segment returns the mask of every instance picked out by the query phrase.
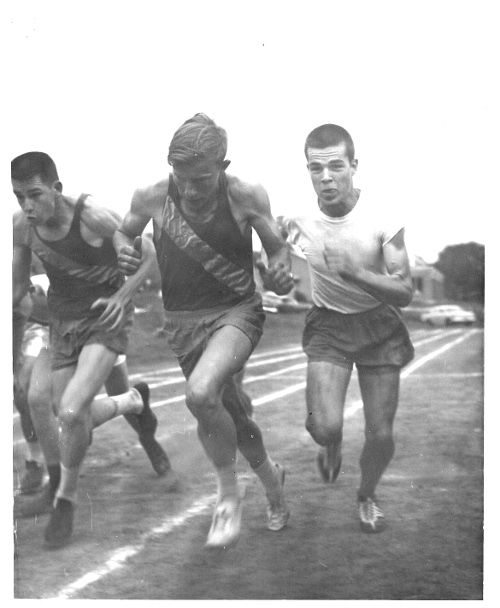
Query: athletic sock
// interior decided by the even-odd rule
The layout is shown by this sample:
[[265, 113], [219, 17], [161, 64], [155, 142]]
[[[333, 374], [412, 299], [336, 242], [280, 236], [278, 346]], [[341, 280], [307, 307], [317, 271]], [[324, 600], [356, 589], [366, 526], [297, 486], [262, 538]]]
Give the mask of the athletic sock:
[[237, 497], [238, 493], [236, 467], [236, 457], [234, 464], [225, 467], [219, 468], [216, 471], [218, 486], [218, 499], [219, 501], [226, 497]]
[[278, 482], [278, 477], [275, 463], [267, 456], [263, 464], [256, 469], [254, 471], [262, 482], [266, 491], [266, 495], [272, 504], [278, 501], [281, 495], [281, 488]]
[[47, 465], [47, 467], [49, 478], [49, 484], [51, 493], [55, 496], [57, 490], [60, 484], [61, 478], [61, 466], [58, 462], [57, 464]]
[[56, 493], [56, 499], [63, 498], [72, 502], [76, 502], [78, 477], [80, 472], [81, 466], [68, 468], [61, 464], [61, 478], [59, 487]]
[[142, 412], [143, 406], [143, 401], [141, 395], [135, 388], [131, 388], [130, 390], [122, 394], [108, 397], [115, 403], [115, 412], [114, 417], [125, 414], [129, 414], [133, 413], [137, 414]]

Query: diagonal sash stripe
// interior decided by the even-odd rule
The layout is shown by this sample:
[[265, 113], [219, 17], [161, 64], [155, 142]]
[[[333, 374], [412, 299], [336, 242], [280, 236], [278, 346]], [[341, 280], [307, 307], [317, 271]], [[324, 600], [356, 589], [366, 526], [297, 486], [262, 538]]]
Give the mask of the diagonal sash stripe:
[[241, 295], [247, 295], [253, 283], [253, 276], [247, 271], [231, 262], [205, 242], [197, 235], [178, 210], [170, 196], [167, 196], [164, 209], [162, 229], [181, 250], [194, 260], [202, 265], [205, 270], [223, 284]]
[[69, 276], [94, 283], [107, 283], [113, 286], [115, 283], [119, 288], [121, 280], [121, 275], [116, 266], [104, 265], [96, 265], [86, 266], [72, 260], [50, 248], [51, 247], [39, 239], [35, 232], [31, 229], [30, 233], [28, 245], [41, 261], [49, 264], [68, 274]]

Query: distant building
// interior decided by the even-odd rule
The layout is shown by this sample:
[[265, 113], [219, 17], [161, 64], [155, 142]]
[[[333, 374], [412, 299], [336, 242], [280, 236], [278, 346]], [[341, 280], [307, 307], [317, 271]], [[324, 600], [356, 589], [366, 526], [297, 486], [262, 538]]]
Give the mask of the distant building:
[[421, 257], [414, 255], [410, 255], [410, 265], [414, 291], [414, 295], [413, 302], [436, 303], [444, 301], [444, 277], [442, 273], [435, 268], [424, 261]]

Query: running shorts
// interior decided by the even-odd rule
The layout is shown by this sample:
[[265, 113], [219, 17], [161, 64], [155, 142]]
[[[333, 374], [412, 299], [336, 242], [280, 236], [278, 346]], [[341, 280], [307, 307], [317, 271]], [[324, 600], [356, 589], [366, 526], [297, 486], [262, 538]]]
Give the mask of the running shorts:
[[304, 351], [310, 361], [327, 361], [349, 369], [353, 369], [353, 363], [359, 368], [366, 368], [371, 372], [388, 366], [401, 368], [414, 358], [414, 349], [407, 329], [397, 308], [387, 304], [383, 304], [362, 313], [346, 314], [324, 308], [313, 306], [306, 317], [302, 343]]
[[226, 325], [234, 326], [240, 329], [249, 339], [252, 345], [252, 350], [256, 347], [262, 335], [265, 318], [260, 294], [255, 293], [252, 297], [230, 308], [224, 307], [193, 311], [165, 311], [165, 320], [163, 329], [170, 347], [178, 359], [184, 374], [187, 379], [199, 360], [208, 342], [215, 332]]
[[61, 369], [76, 364], [83, 347], [89, 344], [101, 344], [119, 355], [125, 354], [128, 346], [129, 333], [133, 323], [134, 309], [133, 303], [129, 303], [126, 307], [124, 316], [119, 326], [111, 331], [98, 325], [95, 319], [51, 319], [50, 344], [52, 361], [51, 366], [53, 370]]

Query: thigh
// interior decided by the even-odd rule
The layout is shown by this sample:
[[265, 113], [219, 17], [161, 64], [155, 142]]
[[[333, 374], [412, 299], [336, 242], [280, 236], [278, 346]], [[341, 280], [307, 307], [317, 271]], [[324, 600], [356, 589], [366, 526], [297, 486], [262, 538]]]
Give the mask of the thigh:
[[128, 371], [126, 360], [121, 363], [113, 366], [109, 375], [105, 383], [106, 392], [110, 396], [123, 394], [129, 390]]
[[352, 371], [346, 367], [326, 361], [308, 361], [307, 373], [306, 403], [308, 414], [313, 416], [315, 420], [325, 422], [329, 421], [337, 422], [342, 419], [344, 408], [346, 395]]
[[34, 363], [32, 370], [29, 388], [29, 396], [28, 398], [30, 403], [35, 400], [38, 402], [46, 402], [48, 406], [52, 406], [52, 384], [51, 361], [50, 352], [48, 348], [42, 348]]
[[69, 379], [63, 392], [61, 400], [72, 405], [76, 409], [90, 405], [93, 399], [107, 379], [117, 358], [117, 353], [108, 349], [105, 345], [92, 343], [85, 345], [81, 352], [74, 372]]
[[225, 325], [213, 334], [190, 376], [189, 381], [193, 383], [200, 382], [207, 384], [219, 395], [228, 380], [236, 373], [240, 371], [252, 352], [252, 343], [246, 334], [235, 326]]
[[368, 371], [362, 369], [358, 369], [358, 376], [362, 397], [367, 431], [380, 433], [391, 431], [398, 404], [399, 395], [400, 373], [400, 369], [396, 367], [390, 367], [386, 366], [379, 374], [375, 370], [366, 372]]

